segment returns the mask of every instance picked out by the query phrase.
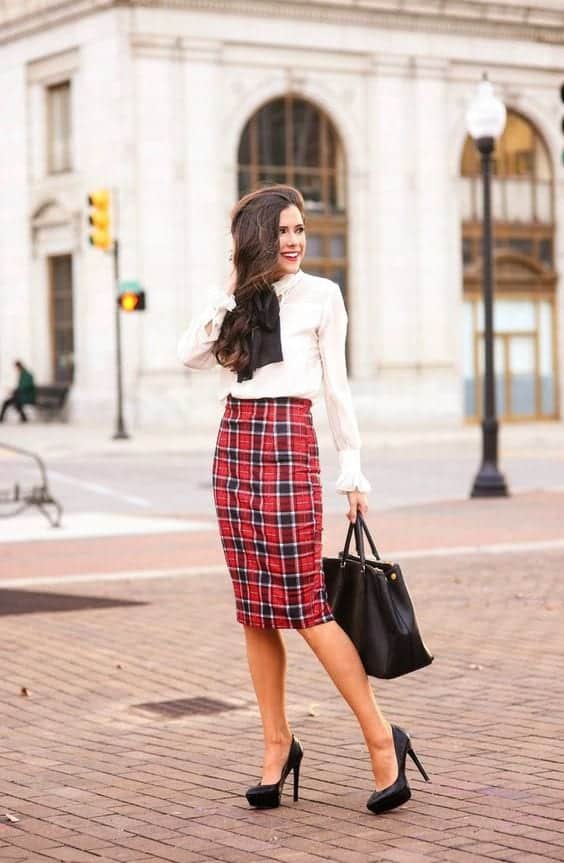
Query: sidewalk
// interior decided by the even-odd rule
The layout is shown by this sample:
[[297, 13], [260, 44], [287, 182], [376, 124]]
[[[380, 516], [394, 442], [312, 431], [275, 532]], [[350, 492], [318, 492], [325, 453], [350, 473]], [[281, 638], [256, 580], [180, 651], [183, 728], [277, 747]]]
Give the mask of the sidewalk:
[[[171, 430], [143, 430], [129, 429], [130, 438], [126, 440], [112, 440], [113, 428], [109, 426], [30, 422], [26, 424], [6, 422], [0, 426], [0, 443], [36, 450], [42, 456], [60, 457], [69, 455], [108, 454], [133, 454], [157, 452], [179, 453], [211, 451], [215, 443], [217, 429], [194, 432]], [[481, 429], [476, 425], [462, 425], [458, 427], [426, 427], [370, 428], [366, 424], [361, 427], [363, 449], [412, 447], [421, 444], [463, 445], [480, 443]], [[500, 425], [500, 444], [502, 449], [522, 448], [564, 451], [564, 421], [554, 422], [517, 423]], [[334, 445], [323, 414], [319, 414], [315, 419], [320, 447], [332, 449]], [[0, 447], [0, 458], [7, 457]]]
[[[252, 811], [242, 795], [260, 776], [261, 746], [260, 723], [245, 660], [242, 631], [234, 619], [232, 593], [214, 532], [4, 544], [0, 602], [2, 623], [0, 697], [2, 716], [0, 811], [19, 820], [0, 819], [0, 860], [21, 861], [231, 863], [322, 863], [480, 863], [497, 860], [518, 863], [564, 861], [564, 756], [558, 743], [564, 723], [563, 630], [564, 493], [538, 492], [495, 501], [462, 501], [401, 508], [378, 516], [390, 551], [399, 551], [424, 636], [436, 659], [430, 667], [394, 681], [371, 681], [386, 716], [407, 729], [432, 781], [425, 784], [410, 763], [407, 770], [414, 796], [404, 807], [377, 817], [364, 809], [373, 781], [355, 719], [297, 633], [285, 633], [289, 656], [288, 708], [291, 722], [305, 749], [299, 803], [292, 803], [289, 788], [278, 811]], [[328, 518], [324, 531], [325, 552], [333, 554], [343, 532], [343, 519]], [[174, 573], [155, 573], [164, 556]]]

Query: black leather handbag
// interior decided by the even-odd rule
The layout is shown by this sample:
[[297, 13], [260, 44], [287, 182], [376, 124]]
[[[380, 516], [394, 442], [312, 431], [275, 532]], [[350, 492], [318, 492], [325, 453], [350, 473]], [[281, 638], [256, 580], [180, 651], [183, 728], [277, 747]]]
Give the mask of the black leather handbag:
[[[434, 658], [426, 648], [419, 631], [412, 602], [399, 565], [381, 560], [363, 517], [359, 512], [355, 523], [349, 526], [344, 548], [337, 558], [323, 558], [323, 567], [329, 603], [336, 621], [350, 637], [357, 649], [367, 674], [379, 678], [394, 678], [429, 665]], [[374, 559], [365, 560], [364, 533], [368, 540]], [[355, 535], [357, 556], [349, 552], [353, 531]]]

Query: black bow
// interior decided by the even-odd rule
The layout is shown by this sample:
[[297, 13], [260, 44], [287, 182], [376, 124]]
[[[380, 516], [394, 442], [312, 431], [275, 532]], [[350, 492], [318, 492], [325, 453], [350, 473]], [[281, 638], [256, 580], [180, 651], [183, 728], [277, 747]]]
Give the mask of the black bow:
[[238, 372], [237, 381], [241, 382], [251, 379], [255, 370], [269, 364], [283, 361], [280, 331], [279, 301], [274, 289], [264, 291], [257, 290], [250, 301], [251, 313], [250, 324], [251, 328], [247, 338], [247, 345], [249, 356], [249, 361], [246, 367]]

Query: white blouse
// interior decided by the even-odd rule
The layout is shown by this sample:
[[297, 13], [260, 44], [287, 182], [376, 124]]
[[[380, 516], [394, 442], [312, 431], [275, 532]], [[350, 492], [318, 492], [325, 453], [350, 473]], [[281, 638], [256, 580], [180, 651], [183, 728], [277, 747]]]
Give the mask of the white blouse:
[[[220, 365], [219, 398], [224, 400], [228, 394], [238, 398], [253, 398], [287, 396], [306, 398], [315, 401], [323, 389], [330, 428], [339, 457], [340, 471], [335, 487], [339, 493], [356, 490], [367, 493], [372, 489], [360, 468], [360, 437], [347, 376], [345, 357], [345, 341], [348, 319], [339, 285], [327, 279], [299, 271], [295, 274], [286, 275], [273, 285], [279, 299], [281, 342], [284, 361], [257, 368], [250, 380], [237, 382], [237, 373]], [[214, 301], [194, 319], [179, 340], [178, 355], [183, 364], [193, 369], [210, 369], [218, 365], [213, 349], [226, 313], [236, 306], [235, 297], [218, 291]], [[211, 323], [211, 333], [206, 333], [206, 326]]]

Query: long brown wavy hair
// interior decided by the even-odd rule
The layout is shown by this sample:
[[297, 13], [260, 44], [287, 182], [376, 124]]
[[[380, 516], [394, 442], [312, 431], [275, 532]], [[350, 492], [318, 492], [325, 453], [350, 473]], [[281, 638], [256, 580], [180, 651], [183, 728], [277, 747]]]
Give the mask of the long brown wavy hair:
[[305, 224], [304, 200], [300, 192], [291, 186], [279, 184], [261, 188], [242, 197], [231, 211], [231, 233], [233, 240], [233, 264], [236, 275], [236, 285], [234, 295], [237, 307], [226, 314], [219, 336], [214, 347], [214, 354], [220, 364], [237, 372], [248, 366], [249, 358], [247, 340], [251, 327], [251, 301], [257, 291], [267, 290], [282, 275], [279, 269], [278, 258], [280, 249], [279, 230], [280, 212], [292, 205], [297, 207]]

